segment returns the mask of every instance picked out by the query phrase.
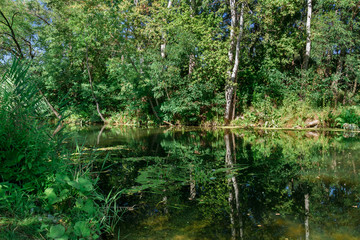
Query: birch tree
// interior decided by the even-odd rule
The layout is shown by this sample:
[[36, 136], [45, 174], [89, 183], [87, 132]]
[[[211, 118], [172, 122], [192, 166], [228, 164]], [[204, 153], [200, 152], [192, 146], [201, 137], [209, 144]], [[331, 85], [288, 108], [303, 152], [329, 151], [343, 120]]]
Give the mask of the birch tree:
[[[244, 12], [245, 4], [243, 1], [241, 4], [241, 8], [240, 12], [239, 21], [237, 21], [238, 16], [237, 9], [237, 5], [236, 0], [230, 0], [231, 19], [230, 40], [230, 48], [228, 53], [229, 57], [229, 61], [231, 68], [228, 73], [228, 80], [225, 87], [225, 97], [226, 101], [225, 112], [225, 124], [227, 125], [234, 119], [235, 111], [236, 94], [237, 76], [239, 66], [240, 44], [243, 36], [244, 22]], [[235, 30], [238, 25], [239, 27], [239, 33], [237, 38], [235, 34]]]
[[[164, 30], [162, 33], [161, 40], [162, 38], [161, 51], [161, 57], [164, 58], [166, 57], [166, 50], [165, 52], [166, 46], [166, 40]], [[168, 3], [167, 8], [170, 9], [172, 5], [172, 0], [169, 0]]]
[[312, 0], [308, 0], [307, 3], [307, 12], [306, 31], [307, 38], [306, 43], [306, 47], [304, 61], [303, 65], [305, 70], [307, 70], [310, 57], [311, 47], [311, 27], [312, 9]]

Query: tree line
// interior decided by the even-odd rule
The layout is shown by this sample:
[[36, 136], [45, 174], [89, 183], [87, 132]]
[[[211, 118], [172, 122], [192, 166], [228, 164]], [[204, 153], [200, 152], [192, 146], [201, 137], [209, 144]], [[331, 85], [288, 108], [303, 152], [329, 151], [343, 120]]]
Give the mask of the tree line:
[[198, 125], [207, 121], [218, 121], [227, 124], [252, 108], [267, 105], [273, 108], [304, 102], [313, 108], [349, 106], [359, 104], [358, 83], [360, 73], [359, 22], [360, 2], [353, 0], [231, 0], [227, 1], [189, 0], [184, 1], [104, 0], [81, 1], [69, 0], [24, 0], [20, 1], [0, 0], [0, 68], [4, 71], [16, 57], [29, 62], [31, 77], [37, 84], [39, 93], [57, 118], [69, 114], [75, 118], [106, 122], [111, 116], [145, 122]]

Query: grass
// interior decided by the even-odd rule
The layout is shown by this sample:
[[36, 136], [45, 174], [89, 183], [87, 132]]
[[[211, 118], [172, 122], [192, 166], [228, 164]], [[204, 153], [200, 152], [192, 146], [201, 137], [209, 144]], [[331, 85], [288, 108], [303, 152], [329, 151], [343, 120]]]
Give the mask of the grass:
[[17, 239], [21, 240], [26, 239], [46, 239], [44, 236], [45, 232], [43, 231], [39, 231], [40, 228], [41, 230], [41, 221], [38, 220], [44, 217], [40, 216], [31, 216], [33, 217], [28, 217], [23, 219], [11, 218], [2, 218], [0, 221], [0, 239]]
[[360, 119], [360, 106], [339, 106], [338, 108], [326, 107], [314, 107], [310, 104], [305, 102], [300, 101], [298, 102], [292, 102], [279, 106], [274, 106], [267, 104], [260, 104], [256, 107], [251, 106], [245, 109], [241, 115], [237, 117], [237, 119], [232, 122], [232, 126], [249, 127], [280, 128], [292, 129], [293, 128], [306, 128], [309, 121], [319, 120], [320, 124], [316, 127], [325, 128], [341, 128], [344, 123], [359, 125]]

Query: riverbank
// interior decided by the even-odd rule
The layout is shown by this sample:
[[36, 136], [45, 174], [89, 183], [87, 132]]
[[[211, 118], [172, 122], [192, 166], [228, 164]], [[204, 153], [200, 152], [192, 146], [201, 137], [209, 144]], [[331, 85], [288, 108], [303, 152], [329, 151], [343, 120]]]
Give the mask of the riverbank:
[[[354, 131], [358, 131], [360, 123], [360, 106], [342, 106], [335, 109], [330, 107], [320, 108], [312, 108], [304, 104], [302, 105], [267, 109], [263, 107], [259, 108], [250, 107], [246, 109], [232, 121], [230, 125], [226, 126], [222, 118], [218, 117], [211, 120], [205, 120], [196, 124], [196, 126], [207, 127], [211, 128], [216, 127], [258, 128], [281, 129], [293, 129], [297, 130], [313, 128], [340, 129]], [[106, 124], [116, 126], [190, 126], [179, 121], [167, 122], [154, 121], [150, 118], [146, 120], [124, 113], [113, 113], [105, 118]], [[67, 124], [83, 126], [83, 125], [104, 124], [95, 116], [88, 118], [84, 118], [79, 115], [69, 113], [69, 117], [64, 120]]]

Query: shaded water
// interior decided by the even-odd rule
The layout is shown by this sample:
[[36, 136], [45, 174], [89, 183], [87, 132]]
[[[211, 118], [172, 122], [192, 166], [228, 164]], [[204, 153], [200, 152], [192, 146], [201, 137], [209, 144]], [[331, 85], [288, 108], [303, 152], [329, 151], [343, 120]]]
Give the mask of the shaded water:
[[360, 138], [356, 134], [319, 131], [320, 132], [222, 130], [210, 131], [198, 129], [160, 129], [114, 128], [108, 129], [87, 128], [75, 130], [79, 142], [85, 141], [85, 146], [95, 148], [99, 157], [107, 155], [110, 166], [100, 179], [104, 191], [109, 191], [113, 188], [125, 189], [119, 206], [126, 210], [119, 225], [118, 234], [119, 239], [360, 239], [360, 144]]

